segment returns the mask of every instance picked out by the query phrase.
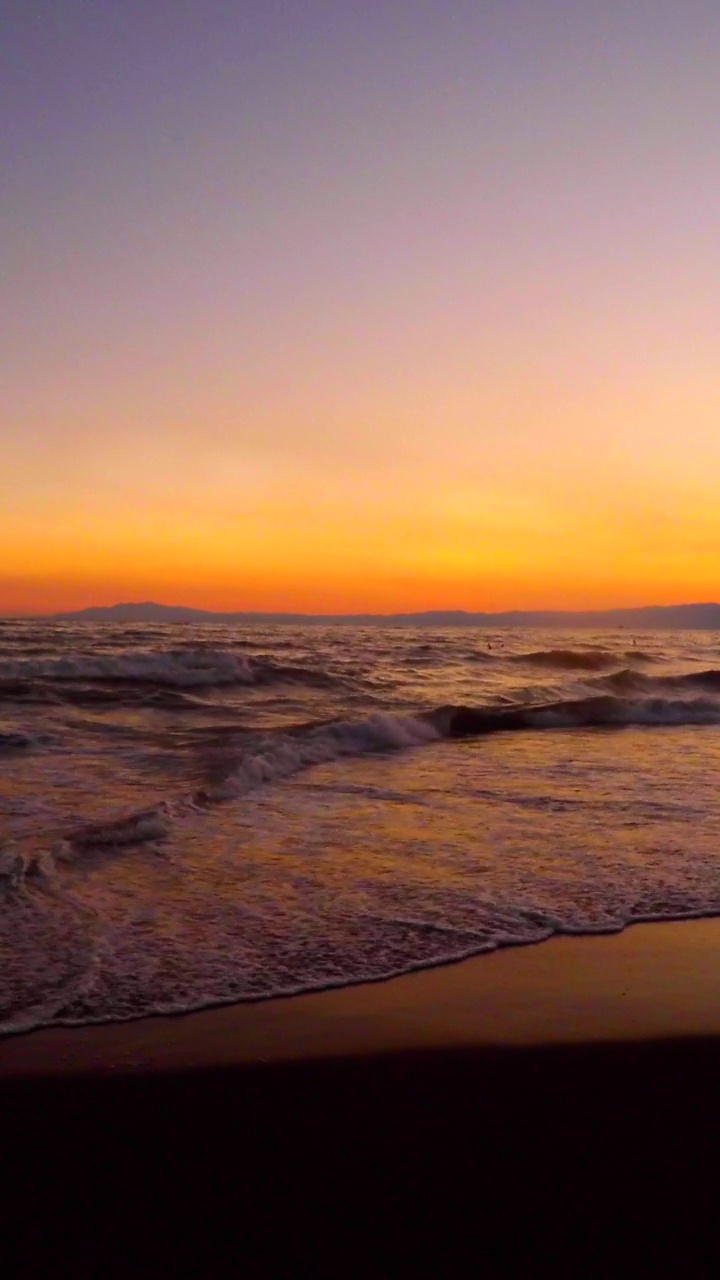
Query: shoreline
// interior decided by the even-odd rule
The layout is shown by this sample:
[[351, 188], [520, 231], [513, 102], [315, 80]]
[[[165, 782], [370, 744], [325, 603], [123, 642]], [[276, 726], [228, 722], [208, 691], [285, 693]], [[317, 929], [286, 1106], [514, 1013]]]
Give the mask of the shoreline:
[[643, 1274], [713, 1274], [719, 1246], [714, 1171], [720, 1140], [716, 1101], [720, 1064], [720, 918], [633, 927], [619, 935], [557, 938], [369, 985], [132, 1023], [37, 1031], [0, 1042], [5, 1209], [21, 1247], [8, 1275], [107, 1275], [388, 1276], [504, 1274], [511, 1265], [528, 1275], [614, 1275], [620, 1258]]
[[720, 1036], [720, 975], [715, 972], [714, 958], [720, 949], [720, 917], [640, 924], [611, 935], [556, 936], [541, 943], [506, 948], [380, 981], [252, 1002], [218, 1006], [195, 1012], [151, 1017], [126, 1022], [38, 1029], [0, 1039], [0, 1080], [95, 1073], [124, 1074], [308, 1060], [374, 1056], [385, 1053], [584, 1044]]

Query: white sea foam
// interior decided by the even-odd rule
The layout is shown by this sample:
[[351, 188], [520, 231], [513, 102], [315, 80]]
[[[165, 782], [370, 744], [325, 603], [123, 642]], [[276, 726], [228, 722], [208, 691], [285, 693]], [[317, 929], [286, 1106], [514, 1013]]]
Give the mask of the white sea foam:
[[156, 858], [150, 842], [91, 865], [76, 857], [52, 879], [26, 879], [12, 900], [21, 905], [5, 984], [33, 994], [30, 1008], [11, 1000], [3, 1029], [25, 1029], [30, 1020], [69, 1023], [122, 1019], [385, 977], [504, 946], [540, 942], [554, 933], [611, 933], [639, 921], [695, 917], [720, 912], [720, 807], [702, 744], [691, 747], [681, 729], [677, 742], [624, 734], [608, 754], [603, 735], [542, 735], [543, 755], [537, 754], [537, 738], [503, 736], [484, 743], [446, 745], [441, 751], [360, 757], [353, 766], [354, 785], [348, 787], [346, 765], [336, 760], [319, 767], [309, 788], [300, 776], [284, 787], [260, 788], [237, 803], [175, 813], [171, 861]]
[[304, 736], [273, 735], [244, 753], [237, 766], [222, 782], [204, 790], [208, 799], [221, 799], [237, 797], [262, 784], [289, 777], [303, 769], [347, 756], [355, 756], [370, 752], [397, 750], [437, 741], [441, 736], [436, 727], [427, 720], [411, 716], [403, 717], [376, 712], [365, 720], [339, 722], [308, 731]]

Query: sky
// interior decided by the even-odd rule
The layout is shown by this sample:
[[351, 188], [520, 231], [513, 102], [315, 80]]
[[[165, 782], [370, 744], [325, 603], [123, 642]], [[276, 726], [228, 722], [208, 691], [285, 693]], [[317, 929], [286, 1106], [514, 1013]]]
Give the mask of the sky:
[[720, 4], [706, 0], [182, 0], [2, 0], [0, 15], [0, 613], [34, 613], [146, 598], [216, 609], [340, 612], [426, 609], [597, 608], [720, 598]]

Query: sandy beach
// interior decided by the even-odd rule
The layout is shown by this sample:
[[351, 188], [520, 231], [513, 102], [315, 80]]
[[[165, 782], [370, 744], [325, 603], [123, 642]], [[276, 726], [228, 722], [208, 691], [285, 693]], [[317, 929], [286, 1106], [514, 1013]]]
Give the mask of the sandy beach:
[[43, 1198], [44, 1231], [27, 1233], [17, 1273], [37, 1274], [43, 1258], [73, 1256], [76, 1267], [118, 1275], [232, 1265], [243, 1274], [407, 1274], [424, 1259], [448, 1274], [466, 1274], [474, 1259], [493, 1275], [511, 1260], [545, 1258], [547, 1249], [584, 1260], [585, 1273], [621, 1247], [626, 1257], [679, 1256], [700, 1275], [714, 1216], [714, 1180], [705, 1175], [717, 1152], [716, 1092], [720, 1059], [720, 920], [632, 927], [620, 936], [558, 939], [372, 985], [123, 1025], [41, 1031], [0, 1045], [6, 1157], [13, 1214], [23, 1221]]
[[586, 1044], [685, 1038], [720, 1034], [720, 919], [637, 925], [617, 935], [554, 938], [538, 946], [511, 948], [381, 982], [256, 1003], [227, 1006], [188, 1015], [90, 1027], [44, 1030], [0, 1041], [0, 1079], [96, 1074], [106, 1076], [295, 1061], [311, 1061], [417, 1051], [522, 1046]]

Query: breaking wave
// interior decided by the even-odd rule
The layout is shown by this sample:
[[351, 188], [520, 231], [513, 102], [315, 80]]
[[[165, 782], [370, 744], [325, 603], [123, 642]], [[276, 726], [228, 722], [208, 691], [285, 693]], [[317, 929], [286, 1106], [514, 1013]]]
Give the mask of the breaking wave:
[[[80, 856], [162, 841], [170, 835], [177, 817], [238, 799], [266, 785], [279, 782], [309, 768], [346, 757], [402, 750], [450, 739], [463, 739], [507, 732], [565, 730], [582, 728], [667, 727], [720, 724], [720, 701], [707, 697], [685, 698], [669, 697], [625, 698], [606, 693], [588, 697], [517, 706], [445, 706], [403, 717], [379, 712], [358, 721], [343, 720], [305, 724], [264, 733], [226, 729], [220, 763], [215, 763], [210, 779], [191, 794], [100, 821], [76, 822], [54, 845], [50, 854], [55, 863], [70, 862]], [[19, 862], [11, 860], [13, 880], [21, 879], [25, 871]], [[24, 869], [37, 870], [34, 860]]]
[[438, 740], [443, 735], [431, 716], [399, 716], [377, 713], [362, 721], [344, 721], [308, 727], [303, 733], [269, 735], [263, 742], [255, 743], [245, 751], [221, 781], [198, 792], [193, 799], [202, 803], [237, 797], [260, 785], [290, 776], [305, 768], [349, 756], [407, 748]]
[[[53, 865], [73, 863], [83, 856], [100, 854], [163, 841], [170, 835], [177, 819], [225, 801], [237, 799], [258, 788], [288, 778], [309, 767], [350, 756], [399, 750], [440, 740], [442, 735], [430, 717], [396, 716], [377, 713], [364, 720], [327, 722], [298, 726], [294, 729], [261, 734], [228, 731], [221, 764], [215, 766], [212, 779], [191, 794], [131, 812], [91, 821], [78, 820], [62, 832], [45, 854]], [[26, 873], [37, 869], [35, 855], [26, 861], [17, 850], [9, 858], [7, 877], [15, 883], [20, 882]]]

